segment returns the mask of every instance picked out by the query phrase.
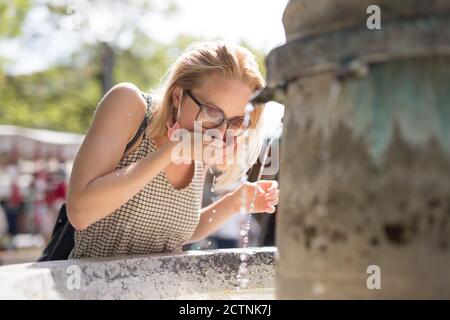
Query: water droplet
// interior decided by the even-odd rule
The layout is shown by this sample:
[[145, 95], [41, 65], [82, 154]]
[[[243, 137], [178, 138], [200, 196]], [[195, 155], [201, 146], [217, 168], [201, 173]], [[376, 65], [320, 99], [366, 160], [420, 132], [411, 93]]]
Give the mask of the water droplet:
[[[211, 192], [215, 192], [215, 185], [216, 181], [216, 177], [214, 174], [212, 183], [211, 188]], [[210, 167], [210, 172], [213, 173], [211, 168]]]
[[246, 236], [247, 235], [247, 231], [245, 230], [241, 230], [240, 233], [241, 236]]
[[116, 172], [116, 176], [119, 176], [121, 174], [117, 173]]
[[248, 284], [249, 280], [245, 278], [241, 279], [239, 284], [240, 288], [246, 288]]
[[207, 244], [209, 246], [211, 246], [211, 241], [208, 241]]
[[248, 237], [244, 237], [243, 240], [243, 241], [245, 244], [248, 243]]
[[242, 275], [247, 273], [248, 271], [247, 267], [246, 266], [242, 266], [242, 264], [239, 268], [239, 273]]
[[216, 209], [213, 209], [212, 212], [215, 213], [216, 213]]
[[250, 230], [250, 223], [247, 223], [245, 227], [247, 230]]
[[243, 261], [247, 261], [248, 257], [248, 255], [244, 253], [240, 255], [240, 260]]
[[213, 218], [209, 218], [208, 221], [210, 224], [213, 220]]

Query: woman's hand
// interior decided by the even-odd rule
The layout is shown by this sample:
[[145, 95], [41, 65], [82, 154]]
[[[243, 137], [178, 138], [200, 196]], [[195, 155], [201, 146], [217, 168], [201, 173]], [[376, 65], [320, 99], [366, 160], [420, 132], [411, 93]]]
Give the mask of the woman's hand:
[[172, 153], [172, 157], [171, 160], [175, 163], [188, 163], [193, 160], [201, 161], [210, 166], [217, 165], [224, 165], [226, 160], [226, 155], [236, 151], [236, 143], [225, 143], [221, 140], [202, 132], [194, 131], [192, 132], [182, 128], [181, 129], [178, 122], [171, 127], [168, 127], [167, 135], [172, 142], [178, 145]]
[[[262, 180], [253, 183], [247, 182], [241, 185], [235, 190], [230, 195], [234, 207], [237, 212], [239, 212], [243, 202], [242, 198], [243, 194], [246, 198], [246, 208], [245, 206], [246, 213], [274, 213], [276, 209], [275, 208], [279, 201], [279, 195], [278, 182], [274, 180]], [[250, 204], [254, 198], [254, 203], [253, 208]]]

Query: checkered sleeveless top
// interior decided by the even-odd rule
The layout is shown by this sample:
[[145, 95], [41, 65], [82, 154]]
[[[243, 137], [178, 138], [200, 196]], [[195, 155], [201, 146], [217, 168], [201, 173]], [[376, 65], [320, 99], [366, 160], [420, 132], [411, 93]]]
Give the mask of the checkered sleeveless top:
[[[140, 254], [146, 254], [166, 252], [177, 252], [182, 250], [182, 244], [189, 240], [199, 222], [203, 184], [203, 163], [195, 160], [195, 169], [193, 177], [189, 185], [182, 189], [176, 189], [168, 180], [163, 170], [149, 182], [146, 186], [120, 207], [105, 217], [91, 225], [86, 230], [75, 230], [75, 246], [68, 258], [90, 258]], [[121, 159], [117, 166], [116, 170], [129, 165], [143, 158], [150, 153], [156, 150], [156, 146], [144, 130], [143, 140], [136, 150]], [[151, 95], [143, 94], [147, 101], [147, 114], [151, 116]]]

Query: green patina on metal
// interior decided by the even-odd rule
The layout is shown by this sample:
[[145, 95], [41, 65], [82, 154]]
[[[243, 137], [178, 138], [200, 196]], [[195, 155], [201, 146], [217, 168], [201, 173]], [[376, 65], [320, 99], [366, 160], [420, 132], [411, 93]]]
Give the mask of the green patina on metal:
[[346, 125], [353, 129], [355, 134], [364, 138], [369, 148], [371, 155], [376, 163], [381, 163], [384, 153], [391, 142], [394, 126], [397, 125], [404, 140], [413, 146], [424, 146], [433, 138], [450, 158], [450, 57], [442, 57], [440, 58], [420, 58], [390, 62], [371, 66], [369, 75], [361, 79], [347, 81], [343, 86], [341, 104], [346, 104], [346, 108], [351, 108], [351, 112], [343, 120]]

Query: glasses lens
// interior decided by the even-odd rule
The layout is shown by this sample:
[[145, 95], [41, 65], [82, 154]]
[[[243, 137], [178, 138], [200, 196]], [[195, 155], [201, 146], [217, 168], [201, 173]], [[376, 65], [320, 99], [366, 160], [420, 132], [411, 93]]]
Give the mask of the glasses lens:
[[218, 110], [214, 108], [203, 106], [199, 114], [198, 113], [197, 121], [201, 122], [203, 127], [208, 129], [215, 128], [223, 122], [223, 117], [222, 113]]

